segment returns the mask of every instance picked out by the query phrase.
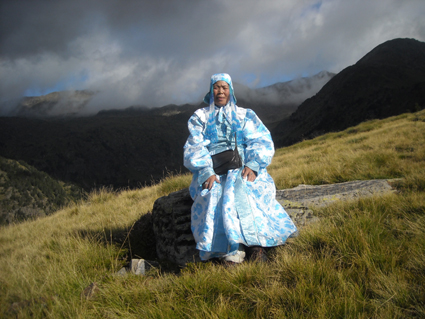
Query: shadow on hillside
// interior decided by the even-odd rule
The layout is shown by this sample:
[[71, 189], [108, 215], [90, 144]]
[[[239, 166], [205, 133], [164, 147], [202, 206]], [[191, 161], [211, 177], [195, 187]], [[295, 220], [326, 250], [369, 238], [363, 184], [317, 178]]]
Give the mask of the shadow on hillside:
[[[159, 262], [156, 252], [156, 243], [152, 225], [152, 213], [150, 212], [143, 215], [129, 228], [120, 228], [112, 229], [105, 233], [93, 231], [82, 230], [78, 230], [77, 233], [81, 238], [95, 238], [101, 241], [105, 246], [111, 244], [126, 251], [126, 254], [121, 258], [124, 260], [130, 265], [131, 259], [145, 259]], [[171, 265], [165, 265], [161, 261], [161, 269], [165, 271], [175, 271]]]

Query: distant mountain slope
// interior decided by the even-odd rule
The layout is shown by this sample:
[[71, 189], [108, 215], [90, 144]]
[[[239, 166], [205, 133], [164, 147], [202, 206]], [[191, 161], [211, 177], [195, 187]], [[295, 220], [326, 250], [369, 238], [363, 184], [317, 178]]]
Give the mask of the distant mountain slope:
[[80, 194], [75, 187], [61, 183], [53, 179], [45, 173], [39, 171], [33, 167], [22, 161], [17, 161], [0, 157], [0, 224], [7, 224], [33, 218], [47, 215], [57, 210], [71, 200], [78, 198]]
[[289, 104], [301, 104], [306, 99], [312, 96], [318, 92], [335, 74], [326, 71], [322, 71], [317, 74], [310, 77], [303, 77], [295, 79], [291, 81], [283, 82], [279, 82], [272, 85], [255, 89], [251, 89], [237, 83], [234, 84], [235, 90], [239, 96], [241, 96], [242, 100], [252, 103], [269, 103], [274, 105]]
[[83, 90], [79, 91], [71, 91], [53, 92], [44, 96], [30, 97], [25, 97], [16, 108], [13, 114], [15, 116], [42, 117], [51, 116], [68, 116], [77, 114], [83, 110], [92, 97], [96, 94], [95, 92]]
[[177, 106], [173, 105], [153, 109], [133, 108], [103, 111], [95, 116], [84, 117], [52, 118], [0, 117], [0, 155], [4, 157], [23, 160], [56, 179], [75, 183], [87, 190], [103, 186], [111, 186], [115, 188], [133, 188], [156, 182], [166, 175], [167, 171], [174, 172], [187, 171], [183, 166], [183, 146], [188, 136], [187, 121], [195, 110], [206, 104]]
[[47, 173], [54, 178], [75, 183], [88, 190], [95, 187], [110, 186], [117, 188], [142, 186], [163, 177], [163, 172], [167, 170], [176, 171], [181, 170], [182, 160], [182, 148], [187, 137], [187, 124], [188, 114], [183, 113], [173, 116], [166, 116], [142, 113], [118, 116], [114, 115], [108, 115], [59, 119], [13, 118], [0, 118], [0, 154], [8, 158], [22, 159], [38, 169]]
[[[150, 108], [143, 106], [137, 106], [121, 109], [100, 111], [97, 115], [84, 117], [68, 116], [50, 117], [56, 109], [56, 102], [63, 106], [62, 111], [78, 111], [78, 103], [73, 99], [68, 103], [62, 99], [68, 94], [51, 94], [45, 97], [31, 98], [26, 100], [25, 117], [0, 117], [0, 155], [8, 158], [21, 159], [40, 170], [59, 180], [75, 183], [87, 190], [95, 187], [110, 186], [115, 188], [136, 187], [158, 181], [169, 171], [187, 171], [183, 166], [183, 146], [188, 136], [187, 121], [196, 109], [207, 106], [202, 103], [195, 105], [169, 105], [159, 108]], [[243, 90], [238, 94], [238, 105], [255, 110], [269, 128], [277, 121], [289, 116], [296, 108], [296, 104], [285, 104], [289, 97], [302, 94], [311, 94], [312, 90], [318, 87], [328, 75], [324, 73], [323, 77], [299, 79], [295, 81], [278, 84], [267, 88], [249, 91], [250, 95], [245, 95]], [[91, 92], [74, 92], [71, 97], [75, 94], [85, 101], [90, 97]], [[261, 103], [254, 96], [262, 96], [265, 103]], [[280, 91], [285, 98], [276, 98]]]
[[410, 111], [414, 111], [425, 107], [425, 43], [412, 39], [394, 39], [379, 45], [361, 59], [354, 65], [346, 68], [335, 76], [314, 96], [303, 102], [293, 114], [279, 123], [272, 131], [276, 146], [284, 146], [293, 144], [303, 139], [313, 138], [326, 132], [339, 131], [370, 119], [380, 119]]
[[304, 100], [316, 94], [335, 74], [325, 71], [323, 71], [313, 76], [298, 78], [294, 80], [285, 82], [279, 82], [269, 86], [255, 89], [251, 89], [238, 83], [234, 83], [235, 90], [238, 101], [237, 105], [247, 108], [253, 109], [256, 113], [269, 128], [274, 127], [275, 123], [280, 121], [292, 114]]
[[[293, 112], [299, 104], [307, 98], [317, 93], [320, 89], [334, 74], [324, 71], [313, 76], [301, 78], [286, 82], [282, 82], [262, 88], [255, 89], [251, 89], [241, 84], [235, 83], [235, 91], [241, 106], [256, 109], [260, 116], [269, 117], [265, 120], [273, 119], [274, 121], [279, 120]], [[40, 118], [51, 117], [61, 117], [94, 115], [93, 110], [102, 110], [102, 105], [96, 105], [92, 100], [99, 92], [84, 90], [76, 90], [74, 91], [68, 91], [54, 92], [43, 96], [25, 97], [18, 101], [11, 101], [0, 103], [0, 116], [36, 117]], [[129, 109], [132, 111], [153, 111], [154, 109], [148, 106], [133, 106], [129, 108], [125, 105], [116, 105], [116, 109], [111, 111]]]

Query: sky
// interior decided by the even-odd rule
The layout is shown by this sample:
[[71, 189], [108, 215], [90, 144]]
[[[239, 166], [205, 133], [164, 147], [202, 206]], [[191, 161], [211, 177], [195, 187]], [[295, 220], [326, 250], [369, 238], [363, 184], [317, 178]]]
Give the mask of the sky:
[[87, 89], [98, 92], [89, 107], [103, 109], [141, 105], [154, 107], [170, 104], [199, 103], [208, 90], [211, 74], [223, 72], [229, 73], [234, 81], [252, 88], [256, 88], [315, 74], [323, 70], [336, 73], [353, 64], [379, 44], [395, 38], [413, 38], [425, 42], [425, 0], [419, 0], [296, 0], [154, 0], [1, 0], [0, 5], [0, 102], [11, 101], [22, 97], [46, 94], [54, 91]]

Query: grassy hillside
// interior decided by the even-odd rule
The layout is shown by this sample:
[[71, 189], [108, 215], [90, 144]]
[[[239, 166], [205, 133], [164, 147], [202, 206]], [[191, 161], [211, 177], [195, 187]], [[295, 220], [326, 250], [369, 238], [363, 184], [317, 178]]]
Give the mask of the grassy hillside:
[[[232, 268], [209, 264], [190, 264], [178, 274], [155, 270], [144, 276], [119, 277], [114, 274], [122, 265], [126, 256], [132, 254], [131, 240], [117, 239], [117, 233], [126, 234], [141, 216], [148, 216], [156, 198], [189, 185], [190, 175], [172, 176], [153, 186], [135, 190], [116, 192], [104, 190], [90, 194], [89, 198], [43, 219], [0, 228], [0, 311], [4, 317], [35, 318], [325, 318], [404, 318], [425, 317], [425, 146], [425, 111], [386, 119], [367, 122], [339, 133], [329, 134], [282, 149], [278, 150], [269, 171], [280, 189], [303, 184], [317, 184], [376, 178], [401, 178], [396, 184], [399, 193], [344, 203], [313, 210], [320, 218], [320, 222], [302, 229], [298, 238], [275, 250], [269, 264], [246, 263]], [[81, 297], [82, 290], [94, 281], [98, 290], [93, 297], [88, 299]], [[153, 248], [145, 245], [146, 255]]]
[[0, 225], [12, 223], [32, 218], [42, 217], [48, 215], [69, 203], [81, 197], [81, 191], [75, 186], [56, 181], [45, 173], [37, 170], [23, 161], [17, 161], [0, 157]]

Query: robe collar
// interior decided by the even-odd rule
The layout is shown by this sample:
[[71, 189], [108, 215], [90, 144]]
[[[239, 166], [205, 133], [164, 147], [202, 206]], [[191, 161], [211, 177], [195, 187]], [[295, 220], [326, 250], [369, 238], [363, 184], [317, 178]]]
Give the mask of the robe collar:
[[206, 138], [209, 139], [212, 143], [216, 143], [218, 139], [216, 124], [216, 110], [217, 106], [215, 106], [214, 102], [213, 85], [218, 81], [224, 81], [229, 84], [230, 96], [229, 102], [218, 110], [218, 122], [223, 124], [223, 114], [232, 126], [232, 131], [237, 133], [239, 141], [242, 138], [240, 137], [241, 131], [241, 126], [240, 122], [237, 117], [236, 99], [233, 88], [232, 81], [229, 75], [225, 73], [221, 73], [215, 74], [211, 77], [210, 90], [204, 98], [204, 102], [210, 105], [210, 108], [205, 133]]

